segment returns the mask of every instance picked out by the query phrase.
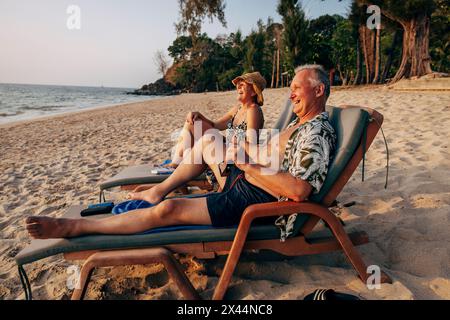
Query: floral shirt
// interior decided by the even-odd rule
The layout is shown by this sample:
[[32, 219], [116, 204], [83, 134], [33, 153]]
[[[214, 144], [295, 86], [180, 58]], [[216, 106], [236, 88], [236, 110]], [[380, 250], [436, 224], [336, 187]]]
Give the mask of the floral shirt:
[[[336, 137], [334, 130], [328, 120], [328, 112], [323, 112], [312, 119], [299, 126], [291, 135], [286, 145], [286, 149], [281, 167], [281, 172], [288, 172], [293, 176], [309, 183], [312, 187], [314, 194], [319, 193], [325, 180], [327, 174], [330, 161], [335, 151]], [[287, 237], [292, 234], [297, 214], [293, 214], [288, 217], [280, 216], [275, 223], [281, 229], [281, 241], [285, 241]], [[298, 124], [299, 118], [297, 118], [286, 128], [288, 129]], [[287, 201], [288, 199], [284, 197], [280, 197], [279, 201]]]

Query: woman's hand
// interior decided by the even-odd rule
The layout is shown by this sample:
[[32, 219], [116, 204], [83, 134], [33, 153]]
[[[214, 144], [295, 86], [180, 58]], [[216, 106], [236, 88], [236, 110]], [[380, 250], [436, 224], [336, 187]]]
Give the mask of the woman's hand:
[[199, 119], [203, 119], [203, 115], [199, 112], [189, 112], [186, 118], [186, 122], [192, 125], [194, 125], [194, 122]]

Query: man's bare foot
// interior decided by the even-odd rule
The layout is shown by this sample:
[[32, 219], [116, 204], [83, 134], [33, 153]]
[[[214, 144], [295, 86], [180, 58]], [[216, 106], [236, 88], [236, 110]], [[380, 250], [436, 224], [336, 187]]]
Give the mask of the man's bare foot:
[[127, 195], [127, 199], [132, 200], [144, 200], [150, 203], [155, 205], [159, 203], [163, 200], [165, 195], [161, 195], [158, 191], [158, 189], [156, 185], [155, 187], [151, 188], [151, 189], [140, 192], [131, 192]]
[[36, 239], [63, 238], [68, 238], [78, 236], [77, 231], [77, 220], [71, 219], [62, 219], [47, 217], [39, 217], [34, 216], [26, 218], [26, 228], [30, 235], [32, 237]]

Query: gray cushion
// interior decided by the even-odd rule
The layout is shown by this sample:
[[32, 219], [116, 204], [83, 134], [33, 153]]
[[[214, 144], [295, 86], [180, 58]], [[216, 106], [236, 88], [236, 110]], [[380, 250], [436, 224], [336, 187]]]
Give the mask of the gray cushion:
[[[168, 175], [156, 175], [151, 173], [151, 170], [154, 168], [153, 165], [138, 165], [134, 166], [131, 166], [124, 169], [116, 175], [101, 183], [100, 185], [100, 189], [103, 190], [115, 187], [122, 186], [130, 185], [153, 184], [160, 183], [167, 179]], [[205, 179], [205, 175], [203, 174], [193, 180], [201, 181]]]
[[[330, 190], [354, 154], [361, 141], [364, 130], [368, 123], [369, 115], [367, 111], [359, 108], [351, 108], [345, 109], [331, 106], [327, 106], [325, 110], [329, 112], [329, 120], [335, 131], [337, 139], [336, 144], [336, 151], [333, 159], [330, 164], [326, 179], [319, 193], [311, 196], [309, 200], [313, 202], [320, 203]], [[295, 223], [293, 233], [295, 236], [299, 232], [301, 228], [308, 219], [308, 215], [299, 215]]]
[[275, 124], [274, 129], [280, 130], [281, 131], [285, 129], [293, 120], [296, 116], [293, 112], [292, 109], [292, 103], [290, 99], [288, 98], [278, 120]]
[[310, 197], [310, 200], [316, 202], [321, 202], [334, 184], [352, 157], [361, 142], [364, 131], [368, 124], [369, 115], [367, 111], [359, 108], [352, 108], [344, 109], [336, 107], [327, 106], [330, 122], [334, 129], [337, 137], [336, 144], [336, 152], [328, 170], [327, 177], [319, 193]]
[[[33, 240], [30, 245], [16, 255], [15, 260], [18, 265], [23, 265], [58, 254], [90, 250], [124, 249], [166, 245], [170, 244], [212, 242], [219, 241], [232, 241], [236, 235], [237, 228], [213, 228], [204, 230], [183, 230], [140, 235], [93, 235], [67, 239]], [[253, 225], [248, 236], [248, 240], [256, 240], [279, 239], [279, 229], [272, 224], [267, 225]], [[70, 208], [64, 216], [64, 218], [80, 218], [80, 211], [85, 207], [79, 206], [75, 206]], [[109, 215], [98, 215], [88, 219], [106, 218]]]

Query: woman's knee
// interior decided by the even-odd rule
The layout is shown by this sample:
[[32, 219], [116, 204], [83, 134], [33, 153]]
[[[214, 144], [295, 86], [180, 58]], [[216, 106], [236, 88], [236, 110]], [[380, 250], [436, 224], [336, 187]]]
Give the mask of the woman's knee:
[[224, 160], [225, 152], [223, 139], [223, 135], [209, 134], [205, 134], [202, 139], [201, 144], [202, 142], [202, 152], [203, 158], [207, 164], [216, 164], [220, 163]]

